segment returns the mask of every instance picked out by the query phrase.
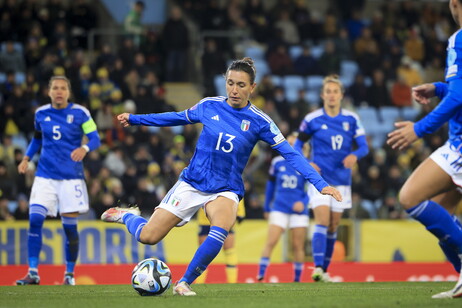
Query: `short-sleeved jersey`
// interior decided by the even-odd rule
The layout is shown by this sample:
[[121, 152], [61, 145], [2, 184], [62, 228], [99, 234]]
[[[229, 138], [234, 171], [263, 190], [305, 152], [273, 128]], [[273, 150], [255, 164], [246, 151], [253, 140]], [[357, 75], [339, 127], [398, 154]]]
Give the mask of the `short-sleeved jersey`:
[[462, 31], [459, 30], [453, 34], [448, 40], [447, 51], [446, 68], [445, 79], [447, 82], [454, 79], [462, 77]]
[[[275, 185], [271, 208], [272, 211], [277, 211], [289, 214], [308, 214], [308, 205], [307, 182], [305, 178], [297, 171], [281, 156], [277, 156], [272, 160], [269, 172], [270, 177], [274, 179]], [[293, 211], [293, 206], [296, 201], [300, 201], [305, 205], [303, 212], [297, 212]]]
[[71, 158], [72, 151], [81, 146], [83, 135], [97, 130], [89, 112], [85, 107], [70, 102], [67, 107], [63, 109], [54, 109], [51, 104], [44, 105], [37, 109], [35, 115], [35, 130], [42, 133], [42, 146], [36, 175], [41, 177], [60, 180], [69, 179], [84, 179], [83, 162], [74, 162]]
[[311, 150], [311, 160], [320, 167], [322, 176], [329, 185], [351, 185], [351, 169], [345, 168], [342, 162], [344, 158], [352, 152], [355, 138], [366, 134], [357, 114], [349, 110], [341, 109], [340, 113], [336, 116], [332, 117], [326, 114], [324, 109], [320, 108], [306, 115], [300, 126], [299, 130], [304, 133], [310, 136]]
[[276, 125], [265, 113], [250, 103], [245, 108], [237, 109], [232, 107], [225, 101], [226, 97], [210, 97], [202, 100], [196, 105], [185, 111], [186, 118], [192, 123], [203, 123], [203, 130], [197, 142], [195, 152], [188, 167], [184, 169], [181, 175], [182, 179], [200, 191], [212, 193], [227, 191], [235, 192], [241, 199], [244, 194], [244, 187], [242, 179], [242, 174], [253, 148], [258, 141], [262, 140], [274, 148], [286, 141]]

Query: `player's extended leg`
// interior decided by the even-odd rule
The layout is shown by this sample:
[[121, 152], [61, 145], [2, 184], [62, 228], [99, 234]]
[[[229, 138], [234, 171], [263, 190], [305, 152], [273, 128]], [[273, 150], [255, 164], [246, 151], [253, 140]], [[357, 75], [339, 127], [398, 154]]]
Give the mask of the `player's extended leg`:
[[336, 212], [332, 211], [331, 214], [331, 220], [327, 233], [326, 247], [326, 251], [324, 260], [324, 264], [323, 269], [324, 267], [325, 272], [327, 272], [329, 267], [334, 250], [335, 245], [337, 238], [337, 231], [343, 214], [343, 210], [342, 212]]
[[74, 270], [76, 262], [78, 257], [79, 247], [79, 235], [77, 227], [78, 213], [66, 213], [61, 216], [62, 225], [66, 235], [65, 251], [66, 259], [66, 267], [63, 284], [66, 285], [75, 285]]
[[219, 253], [230, 230], [235, 223], [237, 211], [237, 204], [234, 200], [221, 196], [220, 196], [206, 205], [206, 212], [211, 224], [210, 231], [205, 241], [198, 248], [184, 275], [174, 287], [174, 293], [179, 293], [187, 296], [196, 295], [196, 293], [190, 289], [189, 285], [201, 274]]
[[[454, 213], [459, 202], [461, 198], [461, 195], [458, 189], [454, 189], [454, 190], [443, 193], [431, 199], [441, 205], [450, 213]], [[438, 242], [441, 248], [449, 262], [453, 265], [454, 269], [459, 273], [461, 270], [461, 263], [458, 254], [457, 250], [449, 244], [447, 242], [444, 238]], [[462, 226], [456, 216], [452, 214], [452, 217], [457, 226], [462, 230]]]
[[[195, 282], [198, 283], [205, 283], [207, 276], [208, 270], [206, 269], [196, 280]], [[204, 242], [207, 237], [207, 235], [199, 235], [199, 246]], [[210, 226], [209, 225], [205, 227], [208, 227], [208, 230], [210, 230]], [[208, 232], [207, 233], [208, 235]]]
[[42, 230], [43, 224], [47, 214], [47, 210], [44, 206], [37, 204], [31, 204], [29, 211], [29, 219], [28, 248], [28, 256], [29, 270], [27, 275], [22, 279], [16, 281], [16, 285], [34, 285], [40, 283], [40, 279], [38, 273], [39, 255], [41, 250], [42, 244]]
[[330, 206], [321, 205], [323, 206], [318, 206], [313, 209], [315, 219], [315, 223], [312, 241], [312, 251], [314, 264], [315, 268], [312, 274], [312, 279], [317, 282], [322, 280], [324, 272], [324, 261], [326, 252], [327, 238], [327, 230], [330, 223]]
[[284, 228], [274, 224], [270, 224], [268, 227], [268, 234], [267, 241], [263, 250], [261, 258], [259, 264], [259, 268], [257, 278], [258, 281], [263, 281], [266, 273], [267, 267], [269, 266], [271, 253], [278, 242], [283, 232], [284, 232]]
[[296, 227], [291, 229], [291, 239], [293, 248], [294, 260], [293, 264], [294, 270], [294, 282], [300, 282], [302, 274], [305, 257], [305, 243], [307, 228], [303, 227]]
[[[433, 234], [440, 240], [445, 240], [447, 244], [455, 248], [462, 261], [462, 232], [452, 218], [448, 211], [436, 202], [430, 199], [440, 194], [454, 189], [454, 185], [451, 177], [436, 164], [432, 159], [428, 158], [416, 169], [403, 186], [400, 192], [399, 200], [409, 215], [423, 224]], [[452, 297], [462, 297], [462, 276], [461, 274], [459, 280], [453, 290], [450, 291]]]
[[235, 235], [232, 229], [228, 235], [224, 243], [223, 250], [225, 255], [226, 271], [227, 283], [237, 283], [238, 277], [238, 272], [237, 263], [238, 265], [237, 251], [235, 247]]

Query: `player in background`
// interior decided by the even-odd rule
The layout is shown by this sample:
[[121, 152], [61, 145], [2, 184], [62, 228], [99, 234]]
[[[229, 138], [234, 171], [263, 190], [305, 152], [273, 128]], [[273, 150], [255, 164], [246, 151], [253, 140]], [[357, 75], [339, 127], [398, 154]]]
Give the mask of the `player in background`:
[[[18, 166], [18, 173], [25, 173], [32, 158], [41, 148], [39, 161], [30, 197], [28, 245], [28, 257], [29, 269], [28, 274], [22, 279], [16, 281], [17, 285], [25, 285], [40, 284], [40, 279], [38, 271], [39, 257], [42, 245], [42, 228], [46, 216], [56, 217], [59, 212], [66, 237], [65, 250], [66, 264], [63, 285], [75, 285], [74, 270], [78, 255], [79, 247], [79, 236], [77, 228], [78, 214], [87, 212], [89, 208], [88, 194], [84, 176], [84, 170], [82, 161], [89, 151], [97, 149], [101, 144], [96, 125], [87, 109], [80, 105], [70, 102], [71, 90], [70, 81], [64, 76], [53, 76], [49, 82], [49, 96], [52, 102], [38, 108], [35, 113], [35, 134], [30, 143], [23, 159]], [[88, 139], [87, 144], [82, 144], [82, 140], [85, 135]]]
[[154, 245], [164, 238], [173, 227], [187, 223], [199, 208], [204, 208], [211, 223], [210, 231], [206, 239], [197, 250], [184, 275], [173, 287], [173, 294], [188, 296], [197, 295], [189, 286], [207, 267], [220, 251], [229, 232], [236, 220], [238, 204], [244, 193], [242, 174], [254, 146], [259, 140], [263, 140], [279, 153], [322, 193], [333, 196], [337, 200], [341, 200], [342, 196], [336, 189], [328, 185], [303, 157], [289, 145], [274, 122], [265, 114], [248, 101], [256, 86], [255, 80], [256, 72], [252, 59], [245, 58], [231, 62], [225, 74], [227, 97], [213, 97], [205, 98], [191, 108], [180, 112], [140, 115], [124, 113], [117, 116], [122, 126], [127, 127], [133, 125], [172, 126], [202, 123], [203, 128], [198, 140], [194, 154], [188, 167], [183, 170], [178, 181], [167, 194], [148, 221], [142, 217], [132, 214], [129, 210], [115, 207], [107, 210], [101, 217], [102, 221], [124, 223], [131, 234], [141, 243]]
[[[430, 98], [436, 96], [442, 99], [438, 106], [422, 119], [415, 123], [407, 121], [395, 123], [396, 129], [388, 135], [387, 143], [394, 149], [402, 150], [426, 134], [433, 133], [447, 121], [449, 125], [449, 138], [445, 144], [434, 152], [414, 170], [401, 189], [399, 195], [399, 201], [409, 215], [421, 223], [434, 235], [439, 239], [440, 245], [448, 259], [457, 271], [461, 273], [462, 251], [462, 228], [453, 214], [461, 199], [462, 173], [460, 172], [462, 164], [462, 45], [462, 33], [460, 29], [448, 39], [446, 68], [445, 77], [446, 83], [438, 82], [420, 85], [413, 88], [412, 93], [414, 99], [421, 104], [428, 104]], [[450, 0], [449, 5], [452, 16], [458, 26], [462, 28], [462, 0]], [[451, 298], [462, 297], [462, 272], [458, 281], [453, 289], [433, 296], [433, 298]]]
[[[269, 178], [266, 185], [265, 201], [264, 205], [265, 217], [269, 221], [267, 241], [263, 250], [259, 265], [259, 269], [257, 277], [257, 281], [264, 281], [266, 270], [270, 262], [271, 253], [286, 229], [290, 228], [293, 256], [294, 282], [300, 282], [303, 271], [305, 256], [305, 241], [309, 222], [308, 209], [307, 183], [303, 176], [299, 173], [281, 156], [277, 156], [272, 160], [269, 172]], [[293, 132], [287, 139], [290, 145], [294, 144], [298, 134]]]
[[[338, 189], [344, 198], [342, 202], [335, 201], [320, 194], [310, 186], [309, 189], [310, 205], [313, 211], [315, 223], [312, 241], [312, 251], [315, 269], [312, 274], [312, 279], [317, 282], [327, 282], [331, 280], [327, 273], [337, 237], [337, 230], [344, 210], [352, 207], [351, 198], [351, 170], [359, 159], [367, 155], [369, 151], [364, 129], [357, 114], [341, 108], [341, 104], [344, 93], [344, 87], [337, 75], [330, 75], [324, 78], [320, 96], [323, 101], [323, 108], [318, 109], [306, 115], [299, 128], [299, 135], [295, 144], [295, 149], [301, 151], [303, 144], [310, 139], [312, 165], [326, 180], [328, 184]], [[354, 142], [358, 148], [353, 151]]]
[[[238, 262], [237, 251], [235, 247], [235, 231], [233, 227], [229, 233], [224, 243], [223, 247], [223, 251], [225, 258], [227, 283], [237, 283], [238, 277], [238, 268], [237, 266]], [[210, 231], [210, 222], [207, 217], [204, 210], [199, 210], [197, 213], [197, 219], [199, 226], [198, 239], [199, 237], [199, 245], [201, 245], [206, 239]], [[242, 221], [245, 217], [245, 212], [244, 199], [241, 199], [238, 206], [237, 213], [237, 219], [238, 223]], [[196, 279], [196, 283], [205, 283], [207, 275], [208, 270], [206, 270]]]

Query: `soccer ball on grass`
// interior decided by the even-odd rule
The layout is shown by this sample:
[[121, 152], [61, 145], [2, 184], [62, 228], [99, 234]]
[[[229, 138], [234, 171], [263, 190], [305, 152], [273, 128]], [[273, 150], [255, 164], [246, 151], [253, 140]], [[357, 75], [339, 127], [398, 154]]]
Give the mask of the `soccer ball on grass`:
[[169, 268], [165, 263], [158, 259], [154, 258], [148, 258], [138, 263], [133, 270], [131, 280], [133, 288], [142, 296], [154, 296], [163, 294], [164, 292], [168, 290], [171, 284], [171, 272]]

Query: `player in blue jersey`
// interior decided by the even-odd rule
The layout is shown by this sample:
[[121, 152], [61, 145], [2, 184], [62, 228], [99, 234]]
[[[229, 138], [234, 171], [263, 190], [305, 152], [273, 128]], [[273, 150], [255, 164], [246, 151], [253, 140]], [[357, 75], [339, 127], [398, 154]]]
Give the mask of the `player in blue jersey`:
[[[270, 262], [270, 257], [273, 250], [285, 230], [289, 228], [291, 232], [291, 241], [293, 252], [293, 256], [294, 282], [300, 282], [305, 258], [305, 240], [309, 223], [308, 206], [307, 183], [303, 176], [299, 173], [281, 156], [277, 156], [272, 160], [269, 172], [269, 178], [266, 186], [265, 201], [264, 205], [265, 217], [269, 219], [268, 237], [261, 256], [257, 278], [258, 281], [263, 281], [268, 266]], [[294, 133], [287, 138], [288, 143], [293, 145], [299, 134]]]
[[[312, 253], [315, 267], [312, 276], [314, 281], [328, 282], [330, 279], [327, 273], [337, 236], [337, 230], [344, 210], [351, 208], [351, 168], [356, 164], [357, 160], [365, 156], [369, 151], [364, 130], [356, 113], [341, 108], [341, 103], [343, 98], [344, 88], [337, 75], [331, 75], [324, 78], [321, 93], [321, 97], [323, 101], [323, 108], [318, 109], [306, 115], [299, 128], [299, 135], [295, 145], [296, 150], [301, 151], [302, 145], [310, 139], [312, 164], [321, 174], [329, 184], [335, 187], [342, 193], [343, 201], [339, 202], [326, 198], [309, 186], [310, 205], [314, 214], [315, 223], [312, 241]], [[358, 148], [353, 151], [354, 142]]]
[[255, 80], [256, 72], [252, 59], [246, 58], [231, 63], [225, 74], [227, 97], [213, 97], [205, 98], [192, 107], [181, 112], [172, 112], [156, 114], [136, 115], [124, 113], [117, 116], [122, 126], [127, 127], [131, 125], [171, 126], [203, 123], [203, 129], [197, 142], [195, 152], [188, 167], [183, 170], [178, 181], [167, 194], [148, 221], [141, 217], [133, 214], [127, 209], [113, 208], [106, 211], [101, 217], [102, 221], [124, 223], [131, 234], [142, 243], [154, 245], [164, 238], [173, 227], [187, 223], [199, 208], [204, 208], [211, 223], [210, 231], [206, 239], [198, 248], [184, 275], [175, 285], [173, 289], [174, 294], [189, 296], [197, 295], [189, 286], [207, 267], [220, 251], [229, 231], [235, 222], [238, 203], [244, 194], [244, 185], [242, 179], [242, 174], [254, 146], [259, 140], [263, 140], [278, 152], [323, 194], [330, 195], [339, 201], [343, 198], [335, 188], [328, 185], [324, 180], [306, 161], [301, 154], [295, 151], [287, 142], [274, 122], [265, 114], [249, 102], [249, 98], [256, 86]]
[[[19, 173], [25, 173], [28, 167], [30, 159], [41, 149], [40, 156], [30, 198], [28, 245], [28, 256], [29, 270], [27, 275], [22, 279], [17, 281], [17, 285], [40, 284], [40, 279], [38, 274], [39, 256], [42, 245], [42, 228], [46, 216], [56, 217], [59, 212], [66, 237], [65, 249], [66, 265], [63, 285], [75, 285], [74, 268], [78, 256], [79, 244], [79, 237], [77, 227], [77, 220], [80, 213], [86, 213], [89, 209], [89, 205], [82, 161], [88, 152], [98, 148], [100, 143], [96, 125], [89, 112], [86, 108], [68, 101], [71, 94], [71, 88], [69, 80], [63, 76], [53, 76], [49, 82], [49, 95], [51, 103], [38, 108], [35, 113], [35, 134], [27, 149], [25, 156], [18, 166]], [[88, 139], [87, 144], [82, 144], [82, 139], [85, 135]]]
[[[404, 149], [424, 135], [433, 133], [447, 121], [449, 125], [449, 139], [445, 144], [434, 152], [414, 170], [401, 189], [398, 199], [409, 215], [424, 225], [428, 231], [437, 237], [444, 252], [457, 271], [461, 272], [462, 252], [462, 229], [455, 217], [451, 216], [461, 199], [462, 173], [460, 172], [462, 164], [462, 34], [461, 28], [448, 39], [447, 58], [445, 78], [446, 83], [440, 82], [425, 84], [413, 88], [413, 96], [416, 101], [423, 104], [428, 104], [430, 98], [436, 96], [442, 99], [438, 106], [422, 119], [415, 123], [407, 121], [395, 123], [396, 130], [389, 133], [387, 143], [394, 149]], [[451, 13], [458, 26], [462, 28], [462, 0], [450, 0], [449, 5]], [[433, 298], [451, 298], [462, 297], [462, 272], [455, 287], [451, 290], [434, 295]]]

